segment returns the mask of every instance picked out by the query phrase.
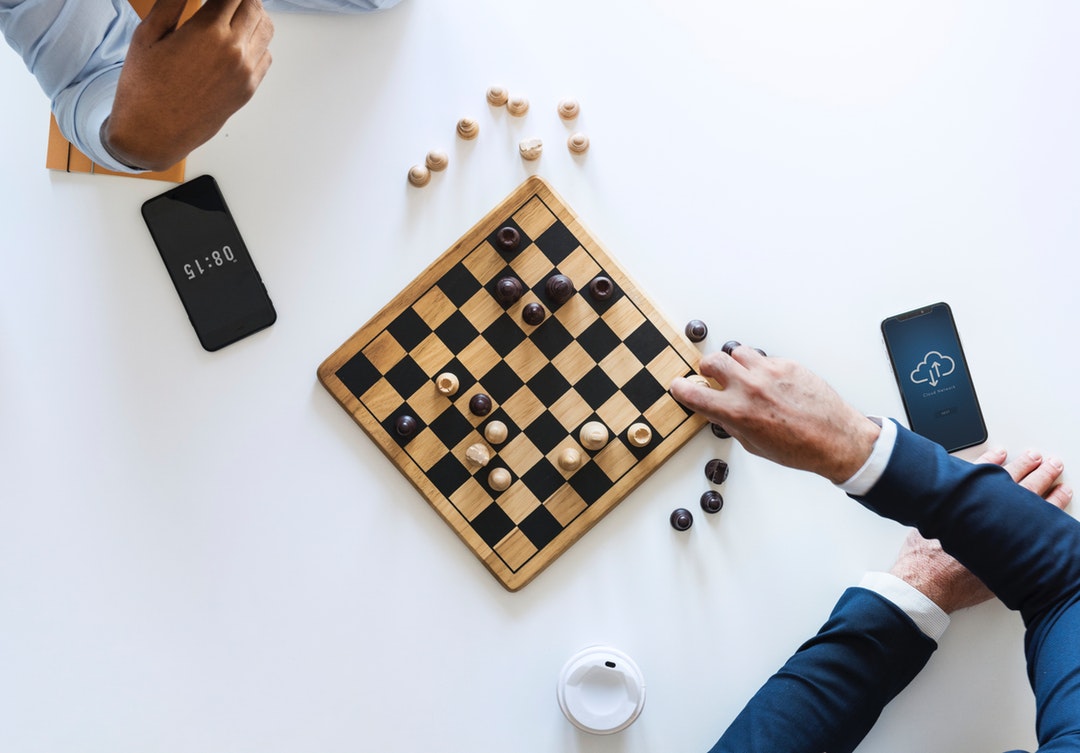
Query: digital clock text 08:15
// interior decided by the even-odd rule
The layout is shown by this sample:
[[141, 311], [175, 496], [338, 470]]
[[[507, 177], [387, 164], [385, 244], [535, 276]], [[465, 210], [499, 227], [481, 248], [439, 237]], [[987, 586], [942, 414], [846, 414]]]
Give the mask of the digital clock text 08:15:
[[[190, 263], [184, 263], [183, 269], [189, 280], [193, 280], [217, 267], [221, 267], [228, 263], [233, 263], [237, 261], [236, 256], [232, 249], [226, 244], [220, 251], [216, 250], [212, 252], [201, 260], [197, 259]], [[205, 268], [203, 265], [205, 261]]]

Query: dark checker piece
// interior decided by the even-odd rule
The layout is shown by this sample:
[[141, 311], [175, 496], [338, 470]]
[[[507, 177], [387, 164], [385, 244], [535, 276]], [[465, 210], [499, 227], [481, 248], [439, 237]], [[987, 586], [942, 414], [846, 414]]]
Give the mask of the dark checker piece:
[[589, 283], [589, 293], [596, 301], [605, 301], [610, 299], [614, 292], [614, 285], [610, 278], [603, 276], [598, 276]]
[[492, 407], [491, 398], [487, 395], [482, 393], [478, 393], [471, 398], [469, 402], [469, 408], [472, 413], [477, 416], [484, 416], [488, 414]]
[[395, 423], [395, 427], [397, 434], [403, 437], [409, 437], [416, 431], [417, 425], [416, 419], [408, 415], [403, 415], [396, 419]]
[[711, 514], [719, 512], [722, 508], [724, 503], [722, 495], [718, 492], [714, 490], [708, 490], [700, 497], [700, 506], [706, 512]]
[[729, 470], [728, 465], [723, 459], [713, 459], [707, 462], [705, 469], [705, 475], [714, 484], [721, 484], [726, 480]]
[[546, 316], [546, 312], [544, 308], [540, 303], [532, 302], [525, 305], [522, 310], [522, 318], [525, 323], [532, 326], [536, 326], [543, 322]]
[[[511, 591], [522, 587], [577, 540], [704, 425], [706, 420], [682, 408], [666, 391], [673, 378], [696, 372], [700, 356], [665, 320], [614, 259], [588, 233], [577, 218], [541, 179], [532, 177], [455, 244], [321, 365], [318, 378], [496, 578]], [[577, 431], [588, 420], [602, 420], [612, 435], [604, 449], [587, 453], [578, 469], [565, 472], [556, 462], [562, 450], [577, 446]], [[465, 460], [466, 449], [484, 440], [484, 428], [495, 419], [507, 424], [508, 434], [484, 469]], [[451, 397], [438, 393], [434, 378], [445, 371], [460, 378], [459, 391]], [[652, 430], [652, 440], [645, 448], [631, 445], [629, 427], [641, 422]], [[492, 467], [509, 472], [510, 486], [495, 492], [489, 478]]]
[[716, 423], [711, 423], [710, 425], [712, 433], [717, 437], [723, 439], [731, 438], [732, 435], [720, 424]]
[[500, 303], [507, 306], [519, 300], [522, 296], [524, 289], [523, 285], [517, 278], [511, 277], [500, 278], [497, 284], [495, 294]]
[[685, 334], [690, 341], [695, 343], [703, 341], [707, 337], [708, 329], [703, 321], [695, 319], [690, 321], [685, 328]]
[[517, 250], [520, 244], [520, 233], [516, 228], [509, 226], [505, 226], [498, 231], [496, 235], [496, 241], [498, 249], [505, 253], [511, 253]]
[[556, 274], [549, 278], [546, 283], [545, 288], [547, 295], [555, 305], [561, 305], [570, 299], [576, 292], [573, 282], [566, 275], [560, 274]]
[[693, 517], [689, 510], [682, 508], [676, 508], [671, 514], [669, 519], [672, 527], [679, 531], [684, 531], [689, 529], [693, 523]]

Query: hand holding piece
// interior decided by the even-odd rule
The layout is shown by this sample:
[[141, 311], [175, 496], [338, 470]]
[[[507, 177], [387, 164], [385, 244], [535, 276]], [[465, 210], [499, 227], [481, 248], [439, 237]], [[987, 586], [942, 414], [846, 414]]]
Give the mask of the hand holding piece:
[[[921, 592], [947, 613], [979, 604], [993, 598], [993, 594], [979, 579], [945, 551], [936, 539], [928, 540], [912, 529], [909, 533], [890, 572]], [[1044, 458], [1039, 454], [1029, 451], [1004, 466], [1015, 482], [1034, 492], [1061, 509], [1067, 508], [1072, 496], [1071, 489], [1056, 483], [1063, 470], [1061, 462], [1054, 458]], [[1002, 465], [1006, 459], [1005, 450], [989, 450], [974, 462]]]
[[178, 26], [186, 0], [157, 0], [144, 21], [136, 28], [120, 76], [111, 114], [101, 129], [105, 146], [119, 160], [134, 167], [163, 170], [178, 162], [217, 133], [228, 118], [252, 97], [272, 62], [268, 47], [274, 28], [260, 0], [209, 0], [182, 26]]
[[879, 426], [848, 404], [822, 379], [797, 363], [784, 359], [768, 357], [747, 346], [732, 343], [724, 350], [707, 355], [700, 363], [700, 373], [715, 380], [722, 389], [713, 389], [678, 377], [671, 385], [671, 393], [679, 402], [721, 425], [750, 452], [790, 467], [814, 472], [836, 483], [845, 481], [855, 474], [869, 456], [880, 430]]

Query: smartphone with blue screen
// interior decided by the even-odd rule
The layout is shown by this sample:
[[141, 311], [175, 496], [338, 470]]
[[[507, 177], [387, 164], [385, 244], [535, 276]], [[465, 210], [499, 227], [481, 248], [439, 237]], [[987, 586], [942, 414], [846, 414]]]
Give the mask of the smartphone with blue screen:
[[142, 210], [143, 217], [203, 348], [209, 351], [215, 351], [275, 323], [276, 313], [266, 289], [215, 180], [210, 176], [204, 175], [174, 188], [144, 203]]
[[979, 444], [987, 440], [987, 430], [951, 310], [948, 304], [941, 302], [886, 318], [880, 325], [911, 430], [936, 442], [951, 452]]

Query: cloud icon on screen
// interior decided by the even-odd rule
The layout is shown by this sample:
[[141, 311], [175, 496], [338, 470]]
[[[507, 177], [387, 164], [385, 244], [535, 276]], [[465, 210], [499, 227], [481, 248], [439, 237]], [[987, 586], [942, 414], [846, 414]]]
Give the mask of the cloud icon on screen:
[[955, 362], [953, 358], [942, 354], [937, 351], [929, 351], [922, 361], [910, 375], [911, 381], [916, 384], [928, 383], [932, 386], [936, 387], [942, 378], [951, 374], [955, 369]]

